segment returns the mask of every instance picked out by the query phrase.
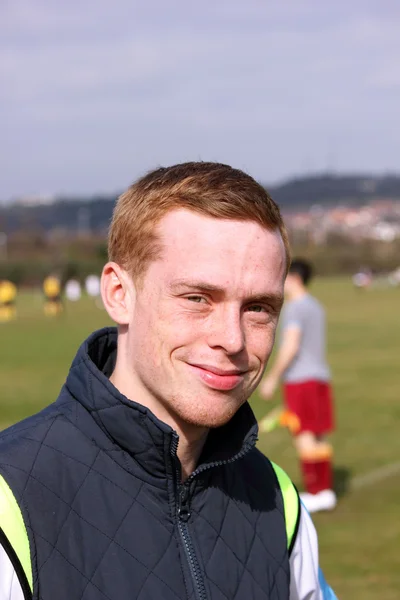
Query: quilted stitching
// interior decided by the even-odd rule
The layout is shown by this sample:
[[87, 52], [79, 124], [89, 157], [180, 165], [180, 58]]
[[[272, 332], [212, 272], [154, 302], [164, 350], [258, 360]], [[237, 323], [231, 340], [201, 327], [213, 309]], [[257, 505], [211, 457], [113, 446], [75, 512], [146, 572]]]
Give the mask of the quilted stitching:
[[[46, 570], [47, 563], [63, 561], [79, 573], [83, 583], [80, 595], [73, 597], [80, 600], [98, 597], [99, 592], [103, 598], [113, 599], [96, 581], [96, 576], [103, 568], [111, 548], [122, 550], [136, 565], [135, 569], [141, 568], [140, 583], [135, 596], [139, 600], [147, 600], [149, 591], [157, 580], [170, 593], [169, 598], [177, 600], [183, 597], [168, 584], [166, 572], [162, 577], [157, 569], [166, 556], [176, 545], [173, 528], [168, 528], [165, 523], [165, 514], [157, 515], [157, 497], [151, 499], [152, 492], [141, 480], [126, 510], [122, 512], [115, 531], [106, 533], [103, 527], [97, 527], [79, 512], [79, 495], [86, 495], [85, 489], [91, 487], [91, 477], [105, 482], [121, 494], [128, 496], [125, 488], [100, 471], [99, 458], [105, 453], [97, 448], [90, 462], [79, 460], [46, 442], [50, 437], [55, 421], [48, 423], [43, 443], [39, 445], [33, 437], [23, 436], [26, 441], [34, 443], [36, 447], [22, 492], [27, 498], [33, 481], [55, 496], [59, 505], [65, 505], [68, 510], [61, 520], [56, 541], [46, 539], [38, 529], [34, 531], [36, 538], [44, 541], [52, 548], [40, 566], [39, 574]], [[251, 514], [246, 510], [253, 492], [258, 492], [250, 488], [247, 492], [248, 502], [242, 502], [219, 492], [217, 516], [211, 520], [205, 511], [193, 511], [193, 521], [197, 521], [194, 533], [198, 549], [202, 536], [195, 536], [199, 528], [208, 531], [208, 546], [197, 550], [213, 598], [224, 600], [238, 600], [243, 598], [243, 585], [247, 590], [252, 589], [256, 598], [281, 600], [276, 583], [279, 570], [286, 579], [287, 573], [286, 556], [277, 557], [266, 544], [259, 531], [263, 513]], [[142, 521], [145, 514], [165, 532], [164, 541], [157, 551], [157, 546], [144, 555], [152, 557], [147, 564], [132, 553], [124, 542], [118, 540], [119, 533], [123, 529], [127, 516], [133, 510], [135, 514], [133, 522]], [[76, 483], [73, 496], [68, 502], [38, 478], [36, 471], [40, 474], [43, 470], [40, 464], [48, 462], [48, 451], [78, 464], [81, 474]], [[79, 561], [71, 560], [62, 549], [68, 542], [68, 531], [77, 531], [82, 527], [90, 540], [95, 530], [105, 541], [99, 550], [99, 555], [91, 566], [89, 573], [79, 568]], [[255, 573], [252, 565], [259, 555], [269, 556], [269, 569], [273, 565], [270, 589], [263, 588]], [[238, 551], [229, 539], [231, 524], [239, 521], [250, 532], [241, 538], [245, 545]], [[231, 580], [228, 586], [222, 586], [220, 579], [215, 573], [221, 574], [222, 558], [229, 564], [228, 571]], [[210, 488], [205, 491], [204, 506], [215, 506], [216, 490]], [[95, 595], [86, 596], [90, 587]], [[77, 527], [77, 520], [83, 524]], [[214, 537], [211, 542], [210, 531]]]
[[[146, 428], [146, 437], [140, 428], [131, 434], [138, 434], [133, 455], [117, 445], [111, 436], [106, 436], [101, 427], [106, 429], [110, 411], [118, 410], [118, 400], [113, 396], [107, 409], [102, 389], [102, 404], [96, 405], [97, 387], [102, 380], [92, 370], [86, 378], [93, 411], [101, 424], [64, 388], [58, 403], [40, 415], [0, 436], [1, 468], [16, 485], [15, 493], [30, 507], [27, 518], [33, 533], [33, 556], [40, 586], [35, 585], [35, 600], [96, 600], [100, 598], [124, 600], [195, 600], [195, 593], [177, 529], [171, 494], [171, 482], [153, 474], [150, 456], [162, 463], [168, 460], [169, 444], [167, 436], [161, 439], [153, 422], [148, 422], [144, 411], [136, 420], [136, 427]], [[192, 501], [192, 514], [188, 526], [210, 600], [288, 600], [289, 563], [287, 554], [282, 500], [273, 488], [275, 481], [268, 462], [255, 452], [251, 452], [246, 458], [223, 468], [211, 470], [196, 487]], [[74, 377], [89, 363], [85, 359], [74, 362]]]
[[[40, 571], [45, 567], [47, 563], [52, 557], [53, 553], [56, 553], [62, 557], [68, 562], [66, 555], [62, 553], [58, 546], [58, 542], [63, 533], [64, 527], [68, 527], [67, 522], [71, 518], [71, 514], [83, 522], [86, 528], [91, 528], [108, 539], [108, 544], [103, 553], [94, 570], [92, 577], [101, 566], [101, 562], [109, 549], [110, 545], [114, 544], [125, 552], [145, 569], [147, 573], [146, 580], [151, 573], [156, 568], [158, 563], [162, 558], [164, 549], [160, 549], [160, 556], [155, 562], [147, 566], [135, 556], [122, 544], [118, 542], [117, 537], [118, 531], [122, 525], [129, 511], [137, 504], [143, 508], [143, 504], [137, 501], [137, 497], [133, 498], [126, 514], [123, 514], [114, 537], [107, 536], [102, 529], [97, 528], [74, 509], [73, 504], [69, 507], [62, 497], [59, 496], [35, 477], [31, 474], [31, 478], [57, 497], [58, 501], [68, 506], [68, 514], [64, 519], [55, 542], [48, 540], [41, 535], [40, 531], [35, 531], [34, 534], [40, 537], [52, 546], [52, 552], [47, 558], [41, 566]], [[71, 562], [70, 564], [81, 574], [88, 583], [91, 581], [91, 577], [87, 577], [82, 571], [77, 564]], [[83, 485], [87, 480], [87, 476], [82, 482], [74, 498], [76, 498]], [[160, 518], [156, 518], [160, 525], [165, 529], [165, 525]], [[167, 583], [161, 578], [155, 575], [156, 578], [169, 587]], [[172, 532], [169, 532], [169, 543], [171, 542]], [[143, 486], [141, 483], [137, 496], [138, 496]], [[90, 531], [87, 531], [88, 539], [91, 537]], [[150, 517], [154, 518], [153, 513]], [[179, 597], [174, 593], [175, 597]]]
[[[257, 588], [261, 598], [273, 598], [274, 586], [269, 591], [262, 588], [262, 582], [258, 581], [252, 572], [249, 563], [252, 560], [257, 561], [257, 556], [262, 555], [264, 551], [275, 566], [273, 579], [280, 570], [286, 579], [287, 573], [286, 557], [283, 552], [280, 560], [275, 556], [262, 540], [258, 533], [259, 524], [262, 514], [258, 515], [255, 523], [250, 523], [249, 519], [236, 501], [230, 498], [225, 498], [226, 505], [224, 509], [224, 517], [218, 530], [217, 530], [204, 514], [195, 514], [203, 522], [202, 529], [205, 523], [215, 532], [215, 539], [208, 560], [203, 555], [204, 569], [208, 577], [224, 598], [228, 598], [229, 600], [243, 597], [239, 592], [243, 577], [250, 578], [253, 583]], [[244, 559], [239, 557], [232, 547], [224, 538], [223, 530], [226, 522], [231, 523], [235, 521], [236, 517], [232, 515], [228, 518], [233, 505], [243, 519], [248, 523], [251, 529], [252, 535], [251, 541], [247, 545], [246, 555]], [[220, 576], [222, 580], [228, 581], [228, 577], [220, 574], [223, 567], [221, 556], [228, 557], [231, 555], [234, 557], [237, 565], [240, 567], [240, 573], [237, 574], [237, 581], [230, 591], [229, 595], [222, 590], [216, 578], [210, 571], [210, 565], [213, 565], [215, 574]], [[218, 556], [214, 556], [217, 546], [220, 550]], [[232, 559], [228, 564], [232, 564]]]

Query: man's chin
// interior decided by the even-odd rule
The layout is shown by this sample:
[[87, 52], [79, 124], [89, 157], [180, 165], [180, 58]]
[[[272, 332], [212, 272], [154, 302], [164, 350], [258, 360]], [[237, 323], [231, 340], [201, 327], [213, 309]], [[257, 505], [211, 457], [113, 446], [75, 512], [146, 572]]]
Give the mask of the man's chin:
[[200, 406], [193, 410], [183, 411], [180, 417], [183, 421], [190, 425], [201, 428], [214, 429], [222, 426], [229, 422], [243, 403], [244, 401], [238, 402], [233, 402], [225, 405], [217, 409], [215, 405], [211, 407]]

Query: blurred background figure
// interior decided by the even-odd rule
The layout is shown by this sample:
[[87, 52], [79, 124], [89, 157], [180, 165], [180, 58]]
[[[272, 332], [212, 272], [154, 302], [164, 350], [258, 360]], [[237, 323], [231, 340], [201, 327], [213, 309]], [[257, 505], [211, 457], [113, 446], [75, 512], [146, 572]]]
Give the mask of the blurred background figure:
[[325, 435], [333, 430], [334, 426], [332, 392], [330, 382], [330, 372], [326, 359], [326, 337], [325, 312], [320, 303], [309, 293], [307, 288], [312, 276], [312, 265], [305, 260], [295, 259], [291, 265], [285, 283], [285, 295], [286, 301], [281, 318], [280, 343], [276, 360], [264, 379], [260, 387], [260, 395], [267, 400], [272, 398], [280, 381], [283, 381], [284, 400], [287, 410], [298, 418], [295, 428], [289, 428], [294, 436], [294, 443], [299, 457], [305, 490], [301, 497], [309, 512], [333, 509], [336, 505], [336, 496], [333, 490], [332, 459], [332, 446], [325, 440]]
[[370, 269], [364, 267], [359, 269], [359, 271], [353, 275], [352, 279], [354, 287], [359, 290], [367, 289], [371, 286], [373, 279], [373, 275]]
[[390, 286], [399, 286], [400, 284], [400, 267], [399, 267], [389, 274], [389, 278], [388, 278]]
[[85, 286], [86, 292], [88, 296], [94, 299], [96, 307], [100, 309], [104, 309], [104, 307], [101, 296], [100, 291], [100, 276], [92, 274], [86, 278], [85, 282]]
[[53, 317], [60, 315], [63, 311], [63, 307], [61, 295], [61, 283], [59, 278], [55, 275], [50, 275], [45, 278], [43, 283], [44, 303], [43, 309], [46, 316]]
[[68, 301], [76, 302], [81, 299], [82, 293], [81, 286], [79, 281], [75, 279], [71, 279], [66, 282], [65, 289], [65, 295]]
[[6, 280], [2, 280], [0, 283], [0, 322], [7, 322], [12, 320], [16, 318], [16, 306], [17, 288], [13, 282]]
[[100, 294], [100, 278], [96, 275], [90, 275], [86, 278], [85, 283], [85, 285], [86, 293], [91, 297], [97, 298]]

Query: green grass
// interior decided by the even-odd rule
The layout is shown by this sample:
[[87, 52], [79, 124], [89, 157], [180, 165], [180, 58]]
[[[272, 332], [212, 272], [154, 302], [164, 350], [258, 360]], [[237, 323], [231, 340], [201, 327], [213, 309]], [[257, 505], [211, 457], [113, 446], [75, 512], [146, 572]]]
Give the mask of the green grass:
[[[341, 600], [363, 599], [393, 600], [400, 597], [400, 574], [398, 554], [400, 539], [400, 472], [375, 483], [351, 490], [353, 479], [390, 464], [400, 463], [400, 447], [398, 429], [400, 410], [399, 350], [400, 342], [400, 289], [372, 289], [364, 293], [356, 292], [346, 280], [327, 280], [317, 282], [314, 291], [327, 308], [329, 331], [328, 356], [333, 373], [337, 412], [337, 432], [332, 436], [335, 452], [337, 483], [342, 493], [338, 507], [334, 513], [313, 516], [319, 534], [321, 561], [326, 575]], [[260, 436], [260, 448], [287, 471], [295, 482], [300, 483], [295, 454], [285, 431], [280, 430]], [[261, 416], [269, 408], [256, 397], [253, 404], [257, 415]]]
[[[352, 483], [360, 477], [384, 466], [400, 462], [398, 431], [400, 412], [399, 348], [400, 344], [400, 289], [373, 289], [358, 294], [347, 280], [331, 280], [318, 281], [313, 290], [327, 308], [329, 327], [329, 359], [333, 372], [337, 411], [337, 431], [333, 437], [337, 482], [342, 494], [335, 513], [316, 515], [314, 519], [319, 534], [321, 562], [327, 578], [341, 600], [394, 600], [400, 597], [400, 574], [398, 554], [400, 539], [400, 471], [375, 483], [352, 488]], [[76, 304], [68, 304], [66, 313], [59, 319], [47, 319], [42, 315], [41, 296], [23, 295], [19, 301], [19, 317], [16, 322], [0, 325], [0, 429], [38, 410], [53, 401], [65, 379], [69, 365], [79, 345], [90, 332], [109, 323], [108, 317], [87, 298]], [[277, 430], [272, 433], [261, 435], [259, 445], [266, 454], [287, 470], [295, 482], [300, 483], [296, 458], [286, 431]], [[260, 401], [255, 394], [253, 406], [258, 417], [262, 416], [274, 406]]]

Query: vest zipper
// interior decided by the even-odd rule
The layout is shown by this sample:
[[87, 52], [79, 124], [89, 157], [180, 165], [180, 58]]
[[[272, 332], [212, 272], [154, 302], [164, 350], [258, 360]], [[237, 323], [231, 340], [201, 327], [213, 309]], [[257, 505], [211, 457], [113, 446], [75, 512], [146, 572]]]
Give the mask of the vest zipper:
[[178, 505], [178, 528], [180, 533], [192, 578], [194, 585], [195, 595], [197, 600], [207, 600], [207, 597], [204, 583], [199, 563], [196, 556], [187, 523], [191, 515], [189, 501], [190, 490], [188, 485], [185, 483], [179, 485], [178, 492], [179, 496]]
[[190, 484], [188, 484], [188, 480], [184, 483], [180, 483], [181, 479], [181, 474], [178, 465], [177, 451], [178, 445], [178, 437], [175, 433], [172, 438], [171, 449], [171, 454], [175, 463], [175, 473], [178, 499], [177, 506], [177, 519], [178, 529], [184, 549], [194, 587], [196, 600], [207, 600], [205, 588], [199, 564], [193, 546], [187, 523], [191, 515], [190, 510]]
[[[194, 586], [196, 600], [207, 600], [205, 587], [199, 563], [195, 553], [187, 523], [191, 515], [190, 508], [190, 486], [197, 475], [209, 469], [228, 464], [240, 459], [252, 449], [256, 440], [256, 435], [253, 440], [249, 441], [236, 456], [229, 459], [217, 461], [198, 467], [189, 477], [184, 483], [180, 483], [181, 479], [180, 469], [177, 466], [175, 471], [178, 496], [178, 508], [177, 512], [178, 528], [183, 544]], [[171, 448], [171, 453], [176, 465], [178, 460], [177, 458], [178, 438], [177, 434], [174, 434], [172, 439]]]

